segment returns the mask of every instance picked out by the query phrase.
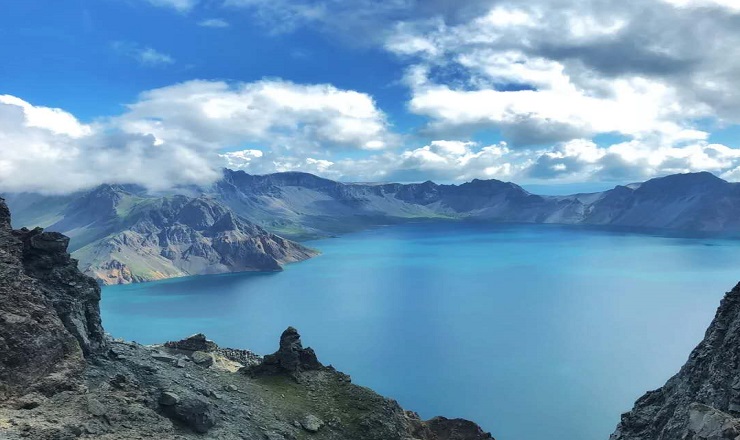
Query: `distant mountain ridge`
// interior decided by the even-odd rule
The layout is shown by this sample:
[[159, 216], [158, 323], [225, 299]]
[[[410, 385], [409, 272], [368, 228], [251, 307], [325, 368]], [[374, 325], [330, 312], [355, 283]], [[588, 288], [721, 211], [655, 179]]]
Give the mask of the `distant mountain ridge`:
[[373, 225], [424, 219], [472, 219], [496, 222], [578, 224], [705, 232], [740, 232], [740, 184], [729, 183], [707, 172], [673, 175], [627, 186], [619, 186], [604, 192], [563, 196], [543, 196], [530, 193], [516, 184], [494, 180], [476, 180], [458, 185], [443, 185], [427, 182], [416, 184], [345, 184], [303, 173], [283, 173], [257, 176], [238, 171], [225, 170], [223, 179], [205, 191], [247, 218], [272, 230], [291, 236], [330, 235]]
[[40, 226], [71, 236], [70, 246], [84, 271], [105, 283], [123, 283], [198, 274], [248, 270], [279, 270], [281, 264], [310, 258], [315, 252], [289, 240], [332, 236], [375, 226], [413, 221], [464, 220], [510, 223], [539, 223], [639, 228], [654, 230], [740, 234], [740, 184], [727, 182], [707, 172], [671, 175], [596, 193], [555, 196], [535, 195], [513, 183], [494, 180], [476, 180], [458, 185], [442, 185], [429, 181], [416, 184], [381, 183], [341, 183], [306, 173], [294, 172], [259, 175], [225, 169], [223, 178], [210, 186], [191, 190], [191, 194], [150, 195], [142, 188], [129, 185], [101, 185], [91, 190], [63, 196], [44, 196], [36, 194], [6, 194], [7, 203], [16, 213], [15, 226]]

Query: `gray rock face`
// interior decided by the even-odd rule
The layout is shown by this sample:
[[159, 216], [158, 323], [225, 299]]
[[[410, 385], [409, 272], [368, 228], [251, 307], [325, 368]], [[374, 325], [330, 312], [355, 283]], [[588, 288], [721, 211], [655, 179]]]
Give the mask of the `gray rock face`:
[[734, 289], [726, 294], [703, 340], [692, 352], [686, 364], [661, 388], [647, 393], [637, 401], [632, 411], [624, 414], [611, 440], [689, 440], [737, 438], [736, 430], [740, 423], [736, 418], [740, 416], [740, 283]]
[[0, 398], [35, 390], [48, 395], [76, 386], [84, 366], [83, 355], [103, 352], [105, 345], [98, 307], [99, 287], [76, 270], [75, 263], [66, 252], [67, 240], [58, 234], [24, 230], [12, 231], [10, 224], [10, 214], [4, 202], [0, 198]]
[[467, 420], [461, 419], [450, 419], [443, 417], [436, 417], [425, 423], [433, 434], [436, 440], [482, 440], [491, 439], [490, 434], [486, 433], [476, 424]]
[[81, 274], [77, 268], [77, 261], [71, 258], [67, 250], [69, 239], [61, 234], [54, 232], [45, 232], [38, 228], [33, 230], [24, 229], [13, 231], [14, 235], [23, 242], [23, 264], [26, 274], [39, 281], [39, 289], [51, 302], [66, 328], [77, 340], [86, 355], [101, 352], [105, 347], [104, 332], [101, 323], [99, 308], [101, 289], [95, 281]]
[[[97, 279], [104, 284], [121, 284], [190, 275], [244, 271], [280, 271], [283, 264], [302, 260], [315, 256], [316, 252], [301, 245], [274, 235], [236, 215], [225, 206], [212, 198], [175, 195], [164, 197], [151, 196], [134, 188], [117, 185], [102, 185], [92, 190], [71, 196], [50, 197], [27, 204], [22, 200], [33, 196], [14, 196], [15, 203], [36, 213], [43, 212], [41, 217], [24, 216], [24, 224], [31, 226], [43, 225], [54, 231], [71, 234], [71, 246], [83, 272]], [[50, 224], [42, 224], [48, 218], [62, 218]], [[45, 208], [56, 212], [44, 212]]]
[[169, 391], [163, 391], [159, 399], [159, 404], [165, 406], [174, 406], [180, 402], [180, 398], [176, 393]]
[[302, 260], [315, 256], [316, 252], [301, 245], [269, 233], [257, 226], [235, 216], [233, 212], [216, 201], [205, 197], [193, 198], [179, 195], [155, 199], [147, 199], [134, 205], [120, 220], [113, 234], [85, 246], [78, 251], [82, 270], [106, 284], [117, 284], [160, 279], [187, 275], [247, 271], [280, 271], [283, 264]]

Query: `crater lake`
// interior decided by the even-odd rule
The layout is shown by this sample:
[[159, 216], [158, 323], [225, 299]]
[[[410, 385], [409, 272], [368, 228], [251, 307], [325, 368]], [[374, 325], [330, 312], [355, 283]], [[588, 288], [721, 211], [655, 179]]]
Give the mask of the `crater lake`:
[[275, 352], [280, 334], [288, 326], [296, 327], [321, 360], [352, 376], [354, 382], [371, 388], [427, 418], [437, 415], [473, 419], [500, 440], [607, 440], [620, 417], [645, 390], [658, 388], [683, 365], [691, 349], [700, 341], [724, 293], [740, 281], [740, 241], [717, 238], [673, 237], [547, 225], [499, 225], [464, 223], [424, 223], [385, 227], [306, 243], [323, 253], [314, 259], [288, 266], [284, 272], [210, 275], [103, 288], [101, 310], [107, 332], [145, 344], [159, 343], [202, 332], [223, 347], [246, 348], [261, 354]]

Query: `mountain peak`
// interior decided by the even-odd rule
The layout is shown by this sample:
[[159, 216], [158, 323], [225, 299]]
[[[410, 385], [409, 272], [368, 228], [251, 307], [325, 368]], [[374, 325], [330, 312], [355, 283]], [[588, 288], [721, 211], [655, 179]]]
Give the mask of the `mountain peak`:
[[649, 180], [642, 184], [636, 191], [647, 192], [658, 191], [670, 193], [692, 191], [703, 191], [716, 189], [729, 183], [709, 172], [699, 172], [695, 173], [676, 174]]

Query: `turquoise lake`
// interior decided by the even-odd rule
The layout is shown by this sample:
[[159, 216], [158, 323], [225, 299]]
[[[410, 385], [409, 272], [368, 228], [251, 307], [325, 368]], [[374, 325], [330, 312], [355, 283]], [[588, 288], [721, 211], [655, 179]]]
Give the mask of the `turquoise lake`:
[[106, 330], [115, 336], [148, 344], [176, 339], [201, 331], [222, 346], [251, 349], [262, 354], [276, 351], [280, 333], [289, 325], [295, 326], [323, 362], [351, 375], [356, 384], [368, 386], [427, 418], [436, 415], [468, 418], [479, 423], [499, 440], [607, 440], [622, 414], [646, 391], [660, 386], [685, 363], [691, 349], [700, 341], [722, 297], [740, 278], [740, 242], [715, 238], [676, 238], [543, 225], [492, 225], [457, 223], [434, 223], [386, 227], [308, 243], [323, 253], [315, 259], [288, 266], [284, 272], [214, 275], [104, 288], [101, 307]]

